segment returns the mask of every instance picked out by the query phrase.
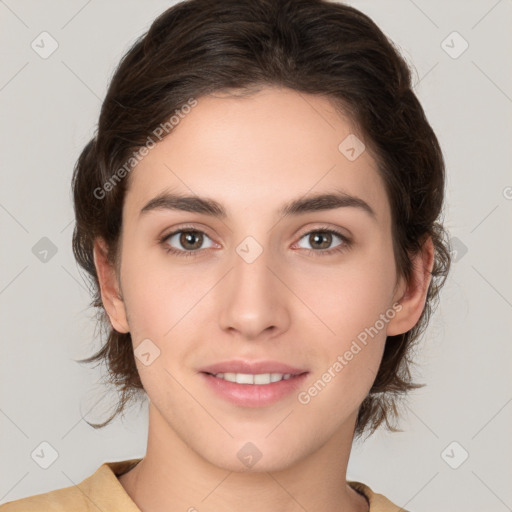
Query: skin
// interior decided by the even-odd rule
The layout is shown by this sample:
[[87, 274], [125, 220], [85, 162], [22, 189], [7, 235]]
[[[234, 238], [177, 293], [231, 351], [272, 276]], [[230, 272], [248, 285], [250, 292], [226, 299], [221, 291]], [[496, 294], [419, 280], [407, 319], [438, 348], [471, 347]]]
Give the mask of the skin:
[[[146, 457], [133, 469], [118, 480], [141, 510], [184, 511], [194, 507], [202, 512], [215, 511], [361, 511], [368, 510], [367, 500], [344, 483], [358, 409], [373, 384], [388, 336], [406, 332], [416, 324], [423, 310], [433, 262], [433, 245], [429, 238], [414, 259], [415, 274], [409, 283], [397, 278], [392, 247], [390, 206], [375, 162], [367, 149], [353, 162], [338, 150], [340, 142], [355, 129], [349, 121], [339, 115], [327, 99], [278, 88], [266, 88], [250, 97], [212, 96], [198, 98], [198, 105], [132, 171], [123, 211], [120, 274], [107, 264], [104, 244], [98, 238], [94, 248], [103, 302], [113, 327], [119, 332], [131, 332], [134, 348], [148, 338], [160, 349], [160, 355], [148, 366], [135, 359], [149, 402], [149, 431]], [[299, 403], [295, 392], [270, 406], [253, 408], [236, 406], [215, 395], [197, 372], [203, 366], [230, 359], [275, 360], [310, 371], [301, 390], [307, 390], [348, 349], [355, 338], [399, 302], [402, 308], [379, 332], [307, 405]], [[337, 189], [361, 198], [376, 212], [375, 220], [360, 208], [346, 207], [283, 217], [275, 213], [284, 203], [303, 196]], [[161, 209], [138, 215], [148, 201], [164, 190], [212, 198], [222, 204], [229, 214], [222, 220], [204, 214]], [[186, 224], [205, 233], [193, 258], [168, 254], [158, 238]], [[344, 243], [334, 235], [318, 248], [308, 231], [328, 226], [352, 238], [352, 245], [343, 252], [318, 255]], [[263, 247], [263, 253], [249, 265], [235, 250], [249, 234]], [[248, 441], [257, 446], [263, 457], [251, 468], [243, 466], [236, 454]], [[185, 252], [178, 235], [165, 244]]]

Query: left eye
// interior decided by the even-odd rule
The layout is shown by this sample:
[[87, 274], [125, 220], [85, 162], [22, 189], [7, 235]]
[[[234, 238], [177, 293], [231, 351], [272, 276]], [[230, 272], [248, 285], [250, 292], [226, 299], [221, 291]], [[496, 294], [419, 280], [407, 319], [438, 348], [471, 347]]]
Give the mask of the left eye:
[[[343, 245], [343, 243], [347, 243], [349, 241], [342, 234], [332, 230], [316, 230], [305, 234], [300, 240], [306, 239], [308, 243], [312, 245], [314, 249], [325, 250], [329, 250], [333, 240], [333, 237], [341, 240], [342, 244], [337, 245]], [[307, 249], [310, 249], [306, 247], [303, 247], [299, 241], [299, 247]]]

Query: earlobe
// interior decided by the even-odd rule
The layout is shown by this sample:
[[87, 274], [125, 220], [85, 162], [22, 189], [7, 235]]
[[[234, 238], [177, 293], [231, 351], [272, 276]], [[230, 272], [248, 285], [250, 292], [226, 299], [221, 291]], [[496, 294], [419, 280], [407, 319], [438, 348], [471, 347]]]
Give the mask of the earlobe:
[[420, 251], [419, 251], [411, 257], [412, 265], [412, 274], [408, 284], [402, 279], [395, 295], [393, 303], [398, 302], [402, 308], [396, 315], [388, 324], [387, 335], [392, 336], [404, 333], [412, 329], [417, 323], [424, 309], [429, 286], [431, 281], [431, 274], [434, 262], [434, 248], [432, 239], [429, 235], [424, 242]]
[[97, 238], [94, 243], [93, 253], [96, 270], [100, 286], [100, 291], [103, 304], [113, 328], [118, 332], [122, 333], [126, 333], [130, 331], [127, 319], [125, 304], [123, 300], [115, 270], [109, 262], [108, 263], [106, 244], [101, 238]]

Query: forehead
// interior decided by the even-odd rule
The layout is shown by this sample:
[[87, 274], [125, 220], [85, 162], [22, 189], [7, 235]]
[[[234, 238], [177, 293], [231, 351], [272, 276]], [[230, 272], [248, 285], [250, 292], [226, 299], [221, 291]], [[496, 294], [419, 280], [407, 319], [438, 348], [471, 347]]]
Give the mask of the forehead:
[[357, 141], [363, 139], [348, 118], [341, 116], [327, 98], [305, 94], [287, 89], [267, 88], [246, 98], [218, 94], [199, 98], [196, 106], [183, 116], [168, 136], [156, 144], [131, 172], [129, 189], [125, 201], [125, 207], [128, 216], [135, 218], [149, 200], [166, 190], [188, 195], [208, 196], [224, 204], [229, 216], [255, 208], [262, 214], [276, 210], [285, 202], [309, 194], [339, 190], [361, 198], [373, 207], [381, 223], [389, 223], [389, 208], [383, 183], [377, 169], [377, 164], [366, 148], [353, 160], [354, 153], [345, 151], [353, 146], [358, 153], [362, 148]]

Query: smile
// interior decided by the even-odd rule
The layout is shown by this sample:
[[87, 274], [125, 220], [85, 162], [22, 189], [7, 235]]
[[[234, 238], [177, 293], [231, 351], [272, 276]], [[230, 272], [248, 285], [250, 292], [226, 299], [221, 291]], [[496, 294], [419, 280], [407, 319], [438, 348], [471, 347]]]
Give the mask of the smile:
[[257, 385], [265, 385], [283, 380], [287, 380], [291, 378], [292, 374], [290, 373], [285, 374], [279, 373], [248, 374], [246, 373], [219, 373], [215, 374], [210, 374], [216, 377], [227, 381], [240, 384]]
[[199, 372], [201, 376], [209, 389], [217, 396], [237, 406], [255, 408], [268, 406], [295, 395], [298, 389], [304, 383], [309, 371], [297, 374], [287, 373], [263, 373], [259, 374], [245, 373], [235, 373], [227, 372], [221, 373]]

